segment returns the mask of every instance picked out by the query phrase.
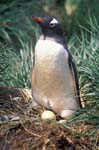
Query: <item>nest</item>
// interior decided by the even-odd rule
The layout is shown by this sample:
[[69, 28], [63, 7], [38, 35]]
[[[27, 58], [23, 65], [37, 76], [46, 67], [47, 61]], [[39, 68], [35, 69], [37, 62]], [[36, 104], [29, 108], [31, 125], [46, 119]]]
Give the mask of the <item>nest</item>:
[[[40, 119], [41, 114], [44, 110], [44, 108], [32, 109], [28, 112], [25, 106], [31, 102], [31, 94], [30, 90], [23, 89], [11, 88], [1, 87], [3, 88], [0, 88], [1, 93], [0, 94], [0, 115], [13, 115], [17, 117], [15, 118], [17, 119], [7, 120], [0, 123], [0, 149], [4, 149], [9, 150], [11, 149], [16, 150], [82, 150], [95, 150], [99, 149], [99, 141], [98, 137], [95, 137], [91, 136], [92, 132], [94, 128], [94, 124], [90, 124], [87, 122], [83, 121], [79, 121], [75, 123], [69, 124], [59, 124], [55, 121], [45, 122]], [[59, 119], [58, 115], [57, 118]], [[19, 118], [17, 118], [18, 115]]]

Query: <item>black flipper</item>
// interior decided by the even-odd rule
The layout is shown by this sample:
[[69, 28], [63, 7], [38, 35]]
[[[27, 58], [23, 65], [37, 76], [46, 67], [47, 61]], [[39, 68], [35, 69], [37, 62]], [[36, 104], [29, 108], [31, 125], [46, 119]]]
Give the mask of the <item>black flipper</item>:
[[68, 50], [69, 56], [69, 66], [71, 70], [74, 80], [75, 84], [74, 82], [75, 86], [76, 90], [75, 88], [77, 99], [78, 97], [78, 102], [81, 109], [82, 107], [80, 96], [79, 84], [78, 79], [77, 71], [75, 63], [74, 64], [73, 59], [69, 51]]

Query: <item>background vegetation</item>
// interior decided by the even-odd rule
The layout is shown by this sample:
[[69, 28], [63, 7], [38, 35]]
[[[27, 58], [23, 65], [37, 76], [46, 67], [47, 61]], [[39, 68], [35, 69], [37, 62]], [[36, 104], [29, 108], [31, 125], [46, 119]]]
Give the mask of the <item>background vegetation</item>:
[[[31, 72], [33, 60], [33, 52], [35, 43], [38, 38], [40, 32], [38, 28], [32, 19], [32, 16], [53, 16], [57, 18], [61, 21], [63, 27], [64, 33], [68, 43], [68, 46], [74, 57], [78, 69], [80, 86], [81, 92], [81, 96], [84, 102], [87, 107], [82, 109], [77, 112], [79, 115], [69, 122], [70, 123], [74, 122], [78, 120], [85, 120], [92, 123], [96, 124], [95, 128], [98, 129], [99, 125], [99, 66], [99, 13], [98, 0], [91, 1], [89, 0], [61, 0], [63, 1], [57, 0], [29, 0], [31, 1], [25, 0], [2, 0], [0, 3], [0, 86], [22, 87], [30, 88], [31, 86], [30, 82], [31, 78]], [[94, 129], [95, 133], [98, 131]]]
[[62, 23], [63, 28], [68, 44], [69, 48], [73, 55], [78, 68], [80, 85], [82, 95], [85, 100], [87, 95], [88, 99], [87, 104], [90, 98], [91, 105], [95, 104], [95, 107], [98, 107], [98, 100], [96, 101], [99, 97], [99, 60], [98, 56], [99, 52], [99, 32], [98, 34], [99, 27], [98, 23], [99, 17], [98, 13], [97, 0], [94, 0], [91, 4], [89, 0], [81, 1], [83, 0], [67, 0], [63, 1], [55, 0], [46, 0], [48, 1], [40, 0], [32, 0], [28, 2], [27, 0], [13, 0], [15, 1], [8, 0], [6, 1], [4, 0], [0, 2], [0, 85], [6, 86], [21, 87], [25, 87], [30, 88], [31, 86], [30, 82], [31, 78], [31, 72], [33, 60], [33, 51], [35, 43], [39, 35], [39, 29], [33, 21], [31, 16], [43, 16], [50, 15], [54, 16], [59, 19]]
[[[72, 52], [77, 52], [73, 54], [75, 55], [77, 59], [76, 61], [78, 65], [78, 62], [79, 58], [77, 58], [78, 54], [81, 60], [88, 52], [86, 51], [87, 47], [86, 43], [89, 42], [89, 44], [93, 43], [94, 37], [98, 39], [98, 23], [99, 18], [98, 11], [97, 0], [92, 1], [90, 4], [90, 0], [65, 0], [61, 1], [57, 0], [30, 0], [29, 2], [26, 0], [13, 0], [15, 1], [9, 0], [3, 0], [1, 1], [0, 2], [0, 79], [2, 85], [5, 85], [21, 87], [30, 87], [29, 75], [30, 73], [31, 65], [33, 61], [32, 56], [33, 58], [33, 51], [36, 40], [38, 38], [39, 34], [39, 30], [36, 25], [32, 20], [32, 16], [44, 16], [49, 15], [54, 16], [60, 20], [62, 24], [65, 36], [68, 42], [68, 44], [70, 48]], [[94, 46], [90, 45], [90, 47], [93, 51]], [[80, 66], [81, 66], [80, 62], [82, 62], [80, 60], [79, 65]], [[72, 44], [73, 45], [69, 45], [69, 43]], [[11, 60], [10, 58], [9, 60], [10, 56], [11, 54]], [[73, 48], [75, 45], [75, 49]], [[94, 43], [97, 42], [96, 40]], [[76, 41], [75, 39], [76, 36]], [[16, 76], [15, 74], [16, 71]]]

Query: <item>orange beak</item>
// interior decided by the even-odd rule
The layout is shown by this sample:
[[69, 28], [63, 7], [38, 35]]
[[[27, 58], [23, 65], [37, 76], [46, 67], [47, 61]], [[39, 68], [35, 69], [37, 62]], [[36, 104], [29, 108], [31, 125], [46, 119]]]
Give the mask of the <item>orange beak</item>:
[[40, 17], [33, 17], [33, 20], [38, 23], [43, 23], [44, 21], [44, 19]]

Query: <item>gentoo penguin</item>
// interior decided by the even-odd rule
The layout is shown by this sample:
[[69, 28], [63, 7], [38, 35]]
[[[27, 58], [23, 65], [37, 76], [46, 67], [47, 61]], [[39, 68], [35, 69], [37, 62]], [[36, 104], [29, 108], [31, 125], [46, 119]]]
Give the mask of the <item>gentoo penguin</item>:
[[72, 59], [71, 53], [69, 52], [63, 33], [60, 23], [54, 18], [52, 17], [43, 17], [45, 18], [38, 17], [34, 17], [33, 20], [39, 24], [42, 32], [39, 39], [36, 44], [35, 49], [35, 61], [33, 66], [32, 77], [32, 90], [33, 98], [37, 104], [41, 105], [55, 112], [65, 119], [69, 119], [72, 118], [75, 113], [77, 109], [81, 107], [80, 99], [79, 88], [77, 73], [75, 65]]

